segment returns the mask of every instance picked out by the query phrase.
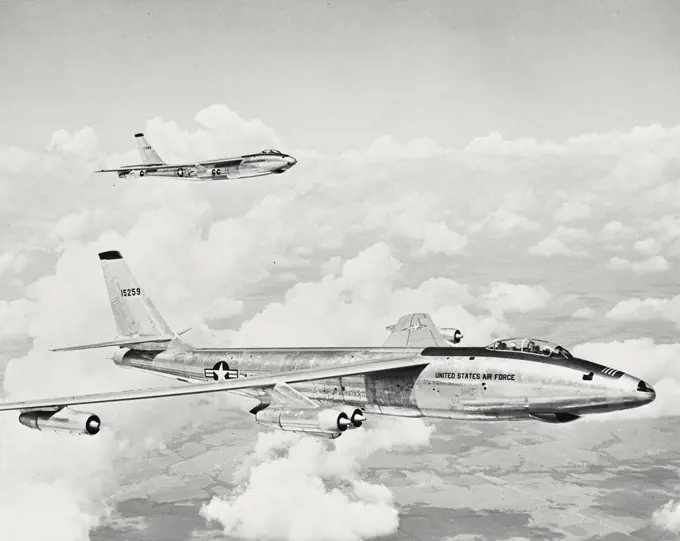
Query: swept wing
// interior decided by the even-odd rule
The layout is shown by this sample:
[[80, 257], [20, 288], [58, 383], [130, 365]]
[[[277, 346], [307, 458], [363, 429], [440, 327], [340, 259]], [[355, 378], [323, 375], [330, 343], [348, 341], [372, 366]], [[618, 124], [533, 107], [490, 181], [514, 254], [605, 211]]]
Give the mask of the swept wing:
[[164, 171], [168, 172], [180, 169], [190, 169], [195, 168], [199, 170], [203, 170], [207, 167], [222, 167], [238, 165], [244, 160], [240, 158], [219, 159], [201, 162], [178, 164], [139, 164], [123, 166], [113, 169], [104, 169], [95, 171], [98, 173], [108, 173], [112, 172], [121, 173], [129, 173], [134, 171], [155, 172], [160, 172]]
[[56, 409], [68, 406], [97, 403], [104, 403], [190, 395], [258, 388], [272, 387], [278, 383], [293, 383], [365, 374], [410, 367], [426, 366], [428, 362], [423, 357], [410, 355], [385, 360], [284, 372], [272, 375], [252, 378], [241, 378], [206, 384], [194, 384], [178, 387], [169, 387], [134, 390], [75, 396], [2, 403], [0, 403], [0, 411], [19, 410], [28, 411], [33, 410]]

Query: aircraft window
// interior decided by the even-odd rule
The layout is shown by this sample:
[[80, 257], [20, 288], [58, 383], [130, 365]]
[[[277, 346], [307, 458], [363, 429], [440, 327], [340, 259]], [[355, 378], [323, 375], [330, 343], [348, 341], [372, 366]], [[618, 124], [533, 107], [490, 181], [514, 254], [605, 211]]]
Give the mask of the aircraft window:
[[649, 393], [654, 392], [652, 388], [643, 381], [640, 381], [638, 385], [637, 390], [641, 392], [645, 392]]
[[275, 149], [267, 149], [262, 151], [262, 154], [270, 154], [279, 155], [283, 155], [281, 152]]
[[488, 346], [487, 349], [499, 351], [512, 351], [528, 353], [546, 356], [561, 356], [572, 359], [572, 355], [566, 349], [559, 345], [542, 340], [527, 338], [512, 338], [508, 339], [498, 340]]

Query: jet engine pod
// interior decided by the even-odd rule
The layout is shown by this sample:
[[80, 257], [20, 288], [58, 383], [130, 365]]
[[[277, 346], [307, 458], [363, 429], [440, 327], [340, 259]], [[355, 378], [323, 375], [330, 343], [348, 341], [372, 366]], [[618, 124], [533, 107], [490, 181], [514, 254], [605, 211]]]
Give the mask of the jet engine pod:
[[463, 338], [463, 333], [459, 329], [451, 328], [443, 328], [438, 330], [439, 331], [443, 339], [452, 344], [458, 344]]
[[576, 420], [581, 416], [570, 413], [551, 412], [549, 413], [530, 413], [530, 417], [540, 421], [548, 423], [557, 424], [569, 422]]
[[19, 422], [29, 428], [44, 431], [63, 432], [67, 432], [78, 435], [95, 435], [100, 431], [101, 425], [101, 419], [96, 415], [91, 413], [74, 410], [68, 408], [64, 408], [59, 411], [30, 411], [19, 414]]
[[269, 426], [286, 431], [301, 432], [335, 438], [347, 429], [352, 423], [345, 412], [332, 409], [310, 408], [296, 408], [285, 406], [269, 406], [255, 414], [256, 421], [262, 425]]

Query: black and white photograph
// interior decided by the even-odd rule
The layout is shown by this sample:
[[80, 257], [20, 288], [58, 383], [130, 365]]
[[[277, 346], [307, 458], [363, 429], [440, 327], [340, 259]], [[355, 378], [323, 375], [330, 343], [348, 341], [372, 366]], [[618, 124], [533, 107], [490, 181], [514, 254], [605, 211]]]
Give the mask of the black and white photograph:
[[10, 0], [0, 3], [0, 442], [0, 540], [28, 541], [671, 541], [680, 539], [680, 3], [670, 0]]

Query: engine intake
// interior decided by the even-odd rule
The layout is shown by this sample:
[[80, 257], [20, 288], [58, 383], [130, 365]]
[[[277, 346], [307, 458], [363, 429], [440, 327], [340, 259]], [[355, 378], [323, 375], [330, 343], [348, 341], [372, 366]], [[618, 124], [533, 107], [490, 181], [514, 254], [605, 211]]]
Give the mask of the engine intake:
[[19, 415], [19, 422], [23, 425], [29, 428], [42, 431], [65, 432], [78, 435], [95, 435], [101, 430], [101, 419], [96, 415], [91, 413], [74, 410], [68, 408], [64, 408], [59, 411], [34, 411], [24, 412]]
[[331, 409], [307, 408], [294, 408], [286, 406], [269, 406], [255, 414], [256, 421], [260, 424], [280, 429], [286, 431], [301, 432], [327, 437], [336, 438], [353, 424], [346, 412]]
[[443, 339], [452, 344], [456, 344], [460, 343], [463, 338], [463, 333], [459, 329], [453, 328], [440, 328], [439, 331]]

